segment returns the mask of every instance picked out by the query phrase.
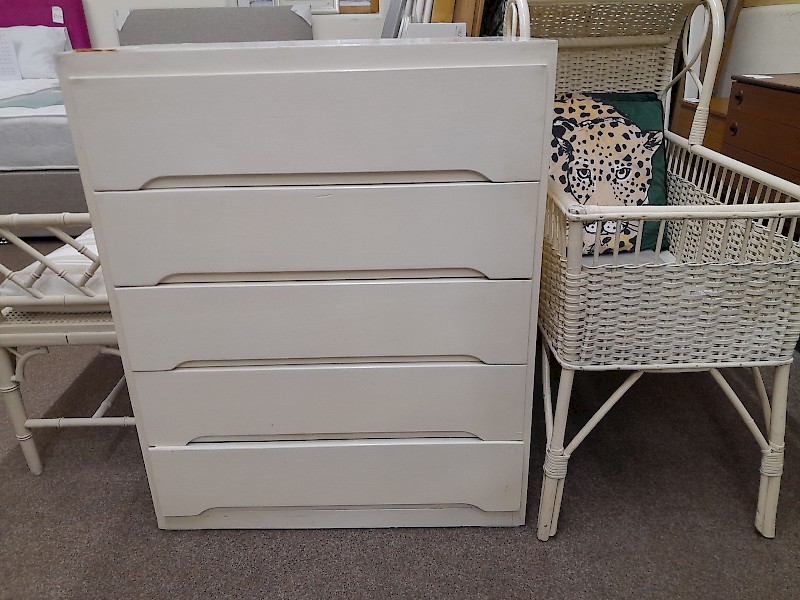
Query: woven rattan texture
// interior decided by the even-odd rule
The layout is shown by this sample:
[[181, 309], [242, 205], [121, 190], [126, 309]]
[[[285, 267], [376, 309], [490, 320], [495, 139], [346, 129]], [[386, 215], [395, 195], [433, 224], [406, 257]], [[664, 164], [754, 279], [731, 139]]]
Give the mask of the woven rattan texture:
[[700, 3], [695, 1], [629, 2], [587, 2], [578, 0], [572, 3], [553, 3], [533, 1], [528, 3], [531, 17], [531, 36], [539, 38], [578, 38], [599, 37], [666, 36], [675, 37], [680, 33], [684, 18]]
[[86, 312], [78, 313], [56, 312], [29, 312], [7, 308], [2, 313], [0, 320], [0, 330], [5, 326], [29, 325], [34, 326], [53, 326], [83, 324], [107, 324], [113, 322], [111, 312]]
[[545, 244], [540, 317], [543, 329], [560, 361], [576, 368], [606, 366], [633, 368], [637, 366], [748, 363], [758, 362], [771, 363], [789, 360], [800, 332], [800, 316], [793, 306], [800, 292], [800, 266], [796, 263], [777, 264], [771, 263], [688, 264], [584, 267], [579, 275], [567, 276], [565, 263], [551, 245]]
[[[790, 243], [786, 236], [779, 234], [787, 229], [790, 223], [782, 219], [721, 219], [717, 220], [690, 220], [669, 222], [669, 238], [674, 240], [672, 246], [680, 262], [775, 262], [800, 260], [800, 244]], [[683, 206], [716, 205], [717, 201], [686, 180], [674, 174], [668, 174], [668, 185], [670, 204]]]
[[[800, 247], [780, 233], [787, 224], [775, 219], [674, 220], [667, 226], [669, 249], [678, 261], [671, 264], [629, 264], [582, 266], [579, 273], [568, 274], [564, 237], [551, 234], [564, 219], [550, 215], [544, 248], [539, 320], [548, 342], [562, 363], [578, 369], [603, 367], [626, 368], [703, 364], [778, 363], [789, 361], [800, 333]], [[713, 205], [719, 202], [687, 180], [671, 172], [668, 189], [670, 205]], [[551, 202], [548, 211], [558, 211]]]
[[[558, 39], [560, 44], [557, 66], [556, 93], [579, 92], [636, 92], [665, 90], [671, 79], [676, 47], [685, 19], [700, 4], [694, 1], [628, 2], [588, 2], [578, 0], [568, 4], [530, 1], [531, 37]], [[642, 43], [632, 43], [633, 38], [639, 38]]]
[[110, 312], [91, 313], [31, 312], [6, 308], [0, 318], [0, 343], [5, 347], [64, 345], [89, 344], [112, 345], [116, 343], [113, 320]]
[[574, 91], [603, 93], [608, 92], [640, 92], [664, 89], [670, 83], [676, 40], [665, 47], [605, 48], [590, 50], [583, 49], [579, 50], [560, 49], [557, 62], [556, 93], [561, 94]]

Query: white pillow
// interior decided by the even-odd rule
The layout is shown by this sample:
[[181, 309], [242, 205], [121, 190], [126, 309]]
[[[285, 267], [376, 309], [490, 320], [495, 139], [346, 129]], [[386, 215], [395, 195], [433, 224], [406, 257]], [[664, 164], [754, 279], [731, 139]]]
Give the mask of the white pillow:
[[30, 26], [16, 26], [8, 28], [3, 28], [13, 43], [20, 71], [23, 79], [57, 79], [54, 61], [55, 55], [72, 49], [65, 27]]
[[21, 76], [14, 46], [9, 36], [5, 33], [3, 29], [0, 29], [0, 81], [17, 81], [21, 80]]

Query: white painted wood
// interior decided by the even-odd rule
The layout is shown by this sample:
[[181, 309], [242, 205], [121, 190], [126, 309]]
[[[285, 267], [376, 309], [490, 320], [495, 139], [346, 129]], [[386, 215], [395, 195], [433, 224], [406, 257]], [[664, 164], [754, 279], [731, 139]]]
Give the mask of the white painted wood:
[[134, 48], [59, 58], [64, 92], [109, 291], [158, 523], [163, 528], [521, 525], [525, 517], [537, 303], [544, 190], [537, 182], [546, 171], [556, 45], [541, 41], [505, 43], [494, 40], [399, 41]]
[[[415, 40], [375, 40], [354, 44], [318, 41], [227, 46], [184, 45], [125, 48], [113, 52], [59, 57], [61, 79], [71, 125], [78, 134], [79, 159], [85, 184], [96, 191], [129, 190], [151, 187], [179, 186], [218, 185], [230, 185], [229, 176], [282, 176], [315, 175], [334, 183], [342, 173], [371, 184], [399, 178], [416, 182], [480, 180], [503, 182], [539, 180], [546, 114], [530, 107], [545, 106], [548, 90], [548, 59], [552, 59], [556, 46], [548, 42], [512, 44], [496, 40], [477, 43], [457, 39], [411, 44]], [[419, 103], [421, 90], [425, 90], [425, 109], [407, 113]]]
[[304, 3], [297, 0], [272, 0], [273, 6], [292, 6], [296, 4], [304, 4], [311, 7], [311, 14], [315, 16], [320, 15], [338, 15], [340, 9], [339, 0], [310, 0]]
[[329, 361], [362, 357], [473, 357], [488, 364], [525, 364], [527, 360], [531, 281], [439, 280], [324, 282], [225, 284], [178, 284], [153, 287], [117, 289], [118, 309], [114, 316], [125, 332], [125, 347], [134, 371], [169, 370], [184, 364], [238, 360], [319, 358]]
[[156, 447], [148, 450], [154, 469], [153, 484], [157, 491], [160, 513], [166, 516], [195, 515], [212, 508], [261, 507], [318, 507], [325, 508], [402, 506], [471, 505], [486, 511], [512, 511], [520, 508], [520, 471], [525, 450], [523, 442], [488, 442], [438, 439], [434, 440], [368, 440], [344, 441], [203, 444], [181, 447]]
[[238, 436], [263, 436], [275, 439], [297, 437], [326, 439], [333, 436], [370, 437], [382, 436], [443, 437], [443, 433], [474, 436], [484, 440], [522, 440], [526, 369], [524, 365], [500, 366], [448, 363], [318, 365], [180, 369], [175, 371], [134, 373], [135, 387], [141, 399], [140, 425], [148, 431], [148, 443], [155, 446], [184, 445], [201, 438], [234, 438]]
[[255, 509], [212, 509], [195, 516], [170, 517], [160, 516], [158, 522], [160, 528], [174, 530], [197, 529], [235, 529], [254, 528], [287, 529], [407, 527], [465, 527], [470, 526], [499, 527], [519, 526], [524, 524], [524, 511], [505, 512], [501, 511], [486, 512], [474, 507], [465, 506], [451, 507], [426, 507], [404, 508], [359, 508], [337, 509], [274, 507]]
[[386, 14], [390, 0], [381, 0], [381, 13], [363, 14], [315, 15], [313, 22], [313, 36], [315, 40], [368, 39], [375, 39], [380, 38]]
[[[107, 240], [106, 271], [116, 286], [148, 286], [171, 280], [208, 281], [230, 274], [236, 279], [299, 277], [305, 272], [318, 279], [339, 278], [358, 271], [461, 269], [494, 279], [531, 278], [534, 260], [534, 231], [538, 210], [538, 184], [487, 184], [476, 183], [390, 186], [323, 186], [264, 188], [177, 189], [98, 193], [95, 223], [104, 229]], [[191, 214], [191, 227], [175, 227]], [[375, 275], [351, 274], [361, 279]]]

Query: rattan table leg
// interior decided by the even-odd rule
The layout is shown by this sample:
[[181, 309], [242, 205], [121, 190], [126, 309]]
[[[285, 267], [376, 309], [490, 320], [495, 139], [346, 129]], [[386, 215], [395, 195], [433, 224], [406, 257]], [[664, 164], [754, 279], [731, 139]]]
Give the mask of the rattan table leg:
[[41, 461], [30, 431], [25, 425], [27, 418], [18, 382], [14, 381], [14, 365], [10, 352], [5, 348], [0, 348], [0, 394], [2, 394], [15, 435], [19, 443], [26, 461], [31, 472], [36, 475], [41, 474], [43, 470]]
[[553, 513], [557, 491], [558, 480], [555, 479], [545, 474], [543, 478], [539, 509], [537, 536], [540, 541], [548, 541], [552, 535]]
[[568, 411], [575, 371], [567, 368], [562, 368], [554, 417], [552, 434], [547, 444], [542, 489], [539, 508], [537, 537], [542, 541], [546, 541], [556, 533], [568, 457], [564, 455], [564, 441]]
[[558, 517], [559, 519], [561, 505], [563, 496], [563, 492], [565, 479], [561, 478], [557, 482], [556, 496], [553, 509], [553, 515], [551, 523], [550, 532], [551, 537], [557, 533]]
[[761, 477], [758, 504], [755, 523], [757, 530], [764, 536], [768, 538], [775, 538], [777, 509], [783, 465], [783, 454], [790, 365], [783, 365], [776, 368], [771, 409], [771, 416], [768, 431], [769, 451], [763, 454], [761, 469]]

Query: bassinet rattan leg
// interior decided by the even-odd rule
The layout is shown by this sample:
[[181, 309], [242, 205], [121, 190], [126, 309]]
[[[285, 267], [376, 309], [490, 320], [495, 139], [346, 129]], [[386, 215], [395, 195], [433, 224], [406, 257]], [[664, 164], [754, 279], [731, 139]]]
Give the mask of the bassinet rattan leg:
[[773, 389], [770, 421], [768, 425], [768, 437], [769, 447], [767, 451], [763, 452], [760, 470], [761, 475], [759, 497], [755, 523], [757, 530], [764, 536], [768, 538], [775, 537], [777, 509], [783, 465], [783, 457], [788, 388], [790, 365], [782, 365], [776, 369]]
[[29, 468], [33, 474], [38, 475], [43, 471], [42, 464], [32, 436], [32, 431], [25, 426], [27, 417], [19, 387], [19, 383], [14, 380], [14, 364], [10, 352], [5, 348], [0, 348], [0, 388], [13, 429]]
[[568, 458], [564, 453], [564, 441], [568, 411], [575, 371], [563, 367], [561, 374], [551, 436], [547, 444], [542, 488], [538, 518], [538, 530], [537, 535], [540, 540], [546, 541], [556, 533], [558, 519]]

